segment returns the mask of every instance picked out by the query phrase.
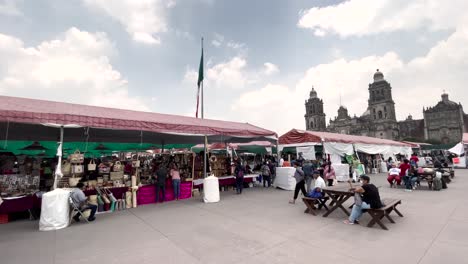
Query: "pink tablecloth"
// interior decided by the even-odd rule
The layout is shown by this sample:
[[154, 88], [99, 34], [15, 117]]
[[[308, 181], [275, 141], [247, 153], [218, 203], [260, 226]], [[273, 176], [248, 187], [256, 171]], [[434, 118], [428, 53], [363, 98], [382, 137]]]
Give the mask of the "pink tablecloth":
[[7, 214], [19, 212], [27, 211], [34, 208], [40, 208], [40, 205], [41, 199], [39, 198], [34, 194], [35, 195], [31, 195], [16, 199], [11, 199], [3, 200], [3, 202], [0, 206], [0, 214]]
[[[156, 203], [156, 185], [146, 185], [139, 188], [137, 192], [137, 204], [140, 205]], [[192, 186], [192, 182], [182, 182], [180, 186], [180, 199], [187, 199], [191, 198]], [[169, 180], [166, 184], [165, 197], [165, 201], [170, 201], [175, 199], [172, 184]]]

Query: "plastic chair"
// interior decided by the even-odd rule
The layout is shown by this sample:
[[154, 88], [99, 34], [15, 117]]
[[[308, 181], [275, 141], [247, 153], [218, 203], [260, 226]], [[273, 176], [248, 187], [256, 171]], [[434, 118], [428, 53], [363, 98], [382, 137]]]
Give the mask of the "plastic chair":
[[71, 196], [69, 198], [69, 202], [71, 209], [69, 224], [70, 225], [72, 221], [74, 215], [77, 213], [88, 223], [89, 223], [88, 219], [85, 217], [83, 213], [76, 204]]

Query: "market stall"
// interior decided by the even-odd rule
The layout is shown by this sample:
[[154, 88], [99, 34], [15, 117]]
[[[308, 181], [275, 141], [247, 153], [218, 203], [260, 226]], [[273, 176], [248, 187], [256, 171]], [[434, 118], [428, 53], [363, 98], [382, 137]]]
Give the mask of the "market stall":
[[[12, 97], [0, 96], [0, 134], [4, 137], [3, 150], [13, 157], [0, 176], [0, 194], [7, 200], [33, 194], [43, 187], [46, 192], [55, 186], [71, 187], [79, 181], [87, 182], [89, 192], [88, 196], [95, 198], [94, 190], [99, 189], [113, 195], [122, 200], [123, 192], [118, 192], [118, 188], [123, 188], [128, 194], [128, 188], [132, 186], [134, 205], [138, 199], [143, 203], [151, 200], [153, 184], [150, 177], [156, 166], [178, 164], [182, 178], [182, 197], [190, 197], [193, 176], [192, 167], [193, 162], [197, 157], [188, 152], [181, 155], [168, 155], [160, 154], [144, 155], [146, 150], [158, 148], [162, 149], [187, 148], [204, 141], [205, 136], [208, 142], [222, 142], [241, 143], [255, 140], [275, 142], [277, 137], [274, 132], [245, 123], [230, 122], [154, 113], [47, 101]], [[166, 198], [171, 199], [171, 185], [168, 181]], [[26, 156], [24, 164], [20, 164], [18, 157]], [[142, 192], [136, 191], [139, 187]]]
[[467, 163], [468, 143], [468, 133], [464, 133], [463, 136], [462, 141], [452, 148], [448, 150], [449, 152], [454, 154], [458, 155], [452, 159], [454, 168], [467, 168]]
[[359, 152], [371, 155], [381, 155], [385, 158], [398, 154], [411, 155], [411, 148], [409, 144], [390, 140], [361, 136], [357, 136], [324, 132], [306, 131], [294, 129], [279, 137], [279, 147], [280, 151], [284, 148], [293, 146], [300, 147], [307, 146], [322, 145], [327, 159], [331, 161], [337, 176], [337, 180], [344, 181], [348, 179], [351, 171], [349, 166], [352, 165], [353, 169], [357, 169], [350, 158], [350, 162], [342, 162], [348, 160], [349, 156], [355, 156]]

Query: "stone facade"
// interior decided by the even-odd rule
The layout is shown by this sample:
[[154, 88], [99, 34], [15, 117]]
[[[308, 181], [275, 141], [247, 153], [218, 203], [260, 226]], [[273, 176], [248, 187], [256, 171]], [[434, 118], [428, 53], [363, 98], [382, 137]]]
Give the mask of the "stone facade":
[[442, 100], [435, 106], [423, 110], [425, 125], [425, 138], [430, 141], [437, 141], [445, 144], [460, 141], [466, 129], [465, 122], [466, 116], [464, 113], [462, 105], [449, 100], [448, 94], [444, 93], [442, 96]]
[[392, 88], [389, 82], [384, 79], [384, 75], [378, 69], [373, 78], [374, 80], [369, 86], [369, 97], [367, 109], [362, 116], [350, 116], [346, 107], [340, 106], [338, 110], [338, 116], [331, 120], [330, 118], [328, 128], [325, 123], [325, 114], [323, 111], [323, 101], [317, 97], [317, 92], [313, 88], [310, 94], [310, 98], [306, 103], [306, 113], [305, 117], [307, 130], [318, 131], [327, 131], [337, 133], [368, 136], [387, 139], [398, 140], [421, 141], [427, 141], [435, 143], [454, 143], [460, 141], [463, 133], [468, 131], [468, 116], [464, 113], [462, 105], [449, 100], [448, 94], [444, 93], [441, 100], [436, 106], [425, 109], [423, 109], [424, 119], [414, 120], [410, 114], [407, 119], [402, 121], [396, 121], [396, 115], [395, 104], [392, 97]]

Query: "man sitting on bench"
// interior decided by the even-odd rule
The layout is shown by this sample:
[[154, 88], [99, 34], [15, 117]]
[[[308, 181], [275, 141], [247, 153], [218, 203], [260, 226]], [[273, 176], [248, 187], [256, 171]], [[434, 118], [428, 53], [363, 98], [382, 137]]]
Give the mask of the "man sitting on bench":
[[351, 225], [358, 223], [359, 218], [363, 215], [363, 210], [370, 209], [377, 209], [383, 207], [380, 197], [378, 189], [374, 184], [370, 184], [370, 179], [367, 175], [363, 175], [359, 178], [361, 179], [362, 186], [351, 189], [357, 194], [355, 204], [353, 207], [351, 214], [348, 220], [345, 220], [344, 223]]

